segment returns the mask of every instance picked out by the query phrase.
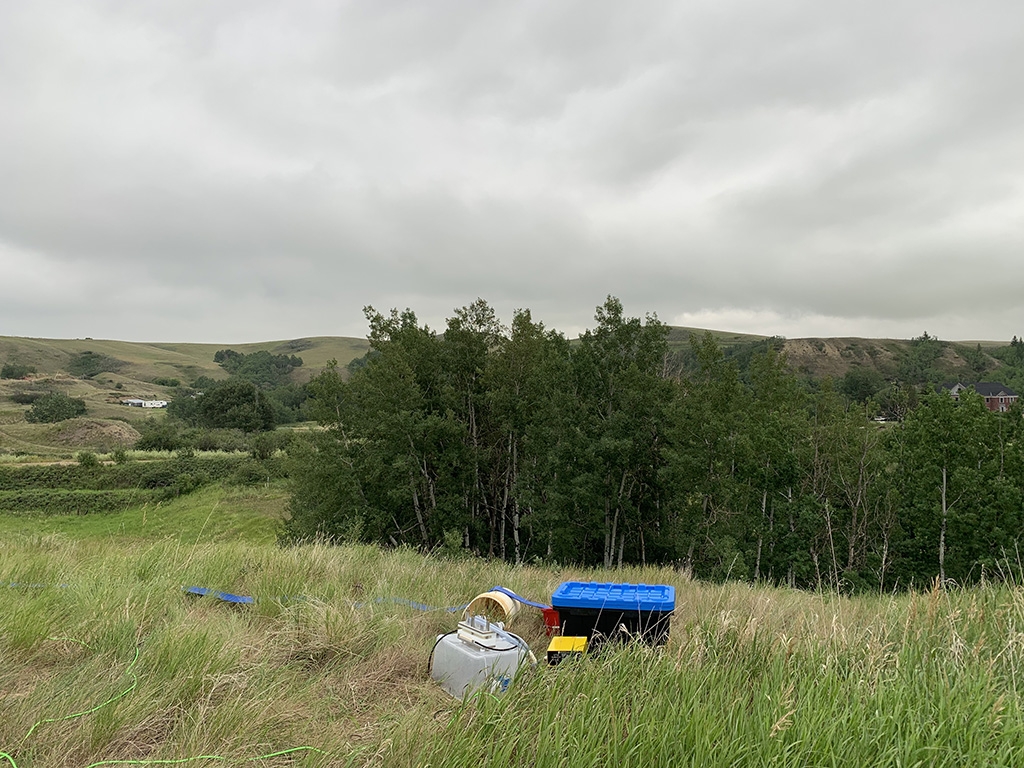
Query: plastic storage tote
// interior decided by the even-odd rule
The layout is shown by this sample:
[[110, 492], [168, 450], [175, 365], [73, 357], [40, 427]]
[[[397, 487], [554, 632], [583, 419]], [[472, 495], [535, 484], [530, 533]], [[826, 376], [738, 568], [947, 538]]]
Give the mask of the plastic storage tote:
[[673, 586], [618, 583], [579, 582], [563, 582], [552, 595], [552, 606], [558, 610], [562, 625], [562, 633], [567, 636], [585, 636], [594, 641], [636, 639], [654, 646], [666, 643], [669, 633], [671, 615], [675, 608], [675, 590]]

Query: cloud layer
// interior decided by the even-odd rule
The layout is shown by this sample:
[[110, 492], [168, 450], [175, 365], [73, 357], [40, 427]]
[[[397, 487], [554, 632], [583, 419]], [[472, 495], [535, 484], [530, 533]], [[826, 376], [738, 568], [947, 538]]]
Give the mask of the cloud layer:
[[666, 322], [779, 335], [911, 336], [926, 330], [943, 338], [1007, 338], [1024, 330], [1019, 301], [1024, 213], [1024, 6], [1014, 2], [871, 1], [843, 7], [807, 1], [489, 3], [187, 1], [146, 4], [84, 1], [6, 5], [0, 17], [0, 334], [221, 342], [364, 333], [363, 305], [410, 307], [433, 326], [480, 295], [507, 319], [518, 306], [571, 335], [592, 324], [594, 306], [615, 293], [633, 315], [654, 311]]

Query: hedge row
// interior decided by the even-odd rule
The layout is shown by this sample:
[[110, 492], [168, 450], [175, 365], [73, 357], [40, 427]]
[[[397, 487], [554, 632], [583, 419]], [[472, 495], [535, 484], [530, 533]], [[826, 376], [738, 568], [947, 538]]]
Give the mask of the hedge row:
[[83, 515], [117, 511], [149, 502], [154, 502], [165, 496], [166, 491], [156, 490], [75, 490], [31, 489], [32, 490], [0, 491], [0, 512], [9, 513], [21, 513], [32, 512], [53, 515]]
[[117, 490], [170, 488], [178, 484], [184, 474], [200, 479], [199, 485], [212, 481], [223, 481], [246, 485], [286, 476], [284, 460], [279, 459], [257, 460], [242, 454], [235, 456], [184, 456], [154, 461], [133, 461], [121, 464], [93, 466], [71, 465], [0, 466], [0, 491], [43, 490]]

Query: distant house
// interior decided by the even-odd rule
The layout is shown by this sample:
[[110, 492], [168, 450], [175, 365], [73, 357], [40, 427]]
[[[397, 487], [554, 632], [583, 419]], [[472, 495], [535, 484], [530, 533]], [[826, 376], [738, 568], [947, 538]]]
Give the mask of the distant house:
[[160, 400], [145, 400], [137, 398], [128, 398], [120, 400], [120, 404], [131, 407], [152, 408], [166, 408], [168, 404], [168, 401]]
[[1018, 393], [998, 382], [979, 382], [971, 384], [958, 383], [943, 385], [943, 389], [947, 390], [955, 400], [959, 400], [959, 392], [968, 389], [972, 390], [983, 397], [986, 406], [990, 411], [999, 412], [1006, 412], [1018, 398]]

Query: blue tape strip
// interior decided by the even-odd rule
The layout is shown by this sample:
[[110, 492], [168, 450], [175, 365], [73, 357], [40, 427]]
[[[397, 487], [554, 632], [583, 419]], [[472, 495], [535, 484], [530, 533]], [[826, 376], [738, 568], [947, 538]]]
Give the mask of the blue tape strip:
[[[420, 602], [398, 597], [379, 597], [372, 600], [373, 604], [379, 604], [388, 603], [401, 605], [425, 612], [430, 612], [442, 610], [451, 613], [462, 611], [467, 607], [469, 603], [443, 608], [438, 608]], [[222, 601], [240, 604], [253, 604], [257, 600], [253, 597], [236, 595], [203, 587], [193, 586], [186, 586], [181, 589], [186, 593], [200, 596], [212, 596]], [[283, 602], [308, 600], [305, 596], [286, 596], [278, 598]], [[352, 605], [358, 608], [365, 607], [368, 603], [357, 602]]]
[[192, 586], [194, 587], [182, 587], [183, 591], [200, 596], [205, 596], [210, 595], [222, 601], [237, 604], [251, 604], [255, 603], [255, 598], [247, 596], [242, 596], [220, 591], [216, 591], [206, 588]]
[[[376, 604], [388, 603], [406, 606], [423, 612], [444, 611], [448, 613], [457, 613], [465, 610], [469, 603], [445, 607], [436, 607], [420, 602], [398, 597], [377, 597], [372, 602]], [[181, 591], [198, 596], [211, 596], [221, 601], [236, 604], [253, 604], [257, 601], [255, 597], [239, 595], [198, 586], [183, 586]], [[496, 586], [489, 590], [502, 593], [523, 604], [542, 609], [549, 608], [549, 605], [533, 602], [501, 586]], [[45, 589], [48, 585], [40, 583], [29, 583], [9, 582], [8, 588]], [[283, 602], [291, 602], [306, 601], [308, 597], [300, 596], [283, 596], [277, 599]], [[63, 583], [56, 586], [60, 588], [69, 588], [69, 584]], [[354, 603], [354, 607], [364, 607], [367, 603]]]
[[552, 607], [548, 604], [544, 604], [532, 601], [522, 597], [508, 589], [500, 586], [494, 586], [491, 591], [499, 592], [523, 604], [540, 609], [547, 609]]

